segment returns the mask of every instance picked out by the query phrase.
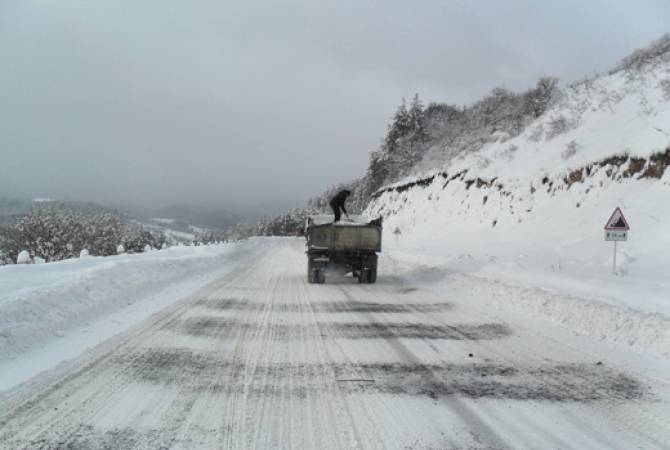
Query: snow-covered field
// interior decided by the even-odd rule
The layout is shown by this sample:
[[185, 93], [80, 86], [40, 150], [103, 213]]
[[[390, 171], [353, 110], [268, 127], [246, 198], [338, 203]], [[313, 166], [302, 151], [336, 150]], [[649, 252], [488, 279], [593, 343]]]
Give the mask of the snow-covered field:
[[236, 246], [231, 244], [193, 247], [179, 246], [140, 254], [81, 258], [46, 264], [26, 265], [13, 265], [0, 267], [0, 380], [0, 390], [5, 389], [89, 348], [136, 323], [169, 304], [188, 295], [230, 270], [229, 260], [236, 254]]

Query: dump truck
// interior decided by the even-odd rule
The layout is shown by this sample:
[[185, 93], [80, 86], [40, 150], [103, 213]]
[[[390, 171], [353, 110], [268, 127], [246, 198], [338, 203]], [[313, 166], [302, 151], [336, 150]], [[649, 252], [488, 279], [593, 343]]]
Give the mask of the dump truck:
[[381, 251], [382, 229], [382, 217], [372, 220], [367, 219], [362, 216], [351, 215], [349, 219], [335, 223], [332, 215], [313, 215], [307, 217], [305, 227], [307, 263], [307, 278], [309, 283], [325, 283], [326, 271], [335, 271], [341, 274], [351, 273], [358, 279], [359, 283], [375, 283], [377, 278], [377, 253]]

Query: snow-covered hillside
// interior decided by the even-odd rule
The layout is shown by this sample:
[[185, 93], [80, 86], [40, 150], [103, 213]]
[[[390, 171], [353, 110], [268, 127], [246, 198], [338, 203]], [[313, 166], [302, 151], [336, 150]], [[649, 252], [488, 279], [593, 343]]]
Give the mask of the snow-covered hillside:
[[[573, 328], [612, 339], [615, 328], [627, 321], [629, 327], [644, 327], [649, 314], [667, 328], [670, 311], [670, 236], [669, 232], [670, 167], [670, 56], [666, 53], [642, 64], [565, 88], [554, 105], [516, 137], [494, 132], [491, 140], [475, 152], [464, 154], [431, 172], [383, 188], [377, 192], [365, 213], [371, 216], [384, 215], [386, 248], [438, 257], [437, 263], [450, 270], [470, 272], [519, 284], [537, 286], [580, 298], [574, 304], [562, 297], [566, 307], [556, 311], [548, 304], [543, 312], [561, 322], [583, 321]], [[612, 273], [613, 243], [604, 241], [604, 224], [616, 206], [621, 207], [631, 226], [628, 242], [619, 243], [616, 276]], [[582, 305], [592, 301], [593, 310], [589, 316], [575, 305]], [[593, 320], [605, 320], [610, 325], [596, 330]], [[649, 339], [658, 341], [658, 329]], [[571, 307], [573, 314], [563, 314]]]

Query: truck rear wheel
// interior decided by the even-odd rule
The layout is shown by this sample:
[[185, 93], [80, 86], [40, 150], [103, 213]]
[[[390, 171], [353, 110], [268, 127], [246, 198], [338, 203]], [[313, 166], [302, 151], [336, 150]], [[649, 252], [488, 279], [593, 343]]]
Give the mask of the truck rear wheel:
[[361, 270], [357, 272], [357, 276], [359, 284], [363, 284], [368, 283], [369, 277], [369, 270], [367, 269], [361, 269]]
[[367, 270], [368, 277], [367, 278], [368, 283], [372, 284], [376, 283], [377, 275], [377, 268], [376, 266], [372, 268]]
[[313, 263], [312, 259], [308, 257], [307, 272], [307, 279], [310, 284], [316, 283], [316, 275], [315, 271], [313, 267]]
[[314, 272], [315, 273], [316, 283], [321, 284], [325, 283], [325, 273], [323, 269], [319, 269]]
[[308, 257], [307, 272], [307, 277], [308, 283], [312, 284], [316, 283], [319, 284], [323, 284], [325, 281], [325, 271], [323, 266], [319, 267], [319, 265], [315, 263], [312, 257]]

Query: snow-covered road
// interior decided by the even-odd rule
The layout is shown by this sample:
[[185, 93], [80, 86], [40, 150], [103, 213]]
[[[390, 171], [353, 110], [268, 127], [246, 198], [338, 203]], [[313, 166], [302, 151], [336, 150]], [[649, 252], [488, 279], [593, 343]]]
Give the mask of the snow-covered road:
[[383, 260], [377, 285], [358, 285], [350, 278], [331, 277], [325, 285], [306, 284], [304, 242], [298, 239], [251, 240], [231, 271], [199, 292], [170, 305], [134, 328], [0, 396], [0, 447], [5, 448], [516, 448], [664, 448], [670, 440], [670, 364], [639, 354], [629, 355], [547, 323], [516, 314], [514, 310], [450, 293], [448, 287], [438, 291], [412, 282], [412, 276], [400, 277], [398, 267], [384, 272]]

